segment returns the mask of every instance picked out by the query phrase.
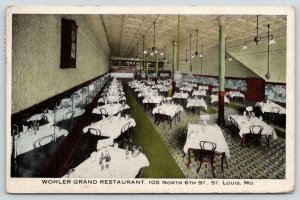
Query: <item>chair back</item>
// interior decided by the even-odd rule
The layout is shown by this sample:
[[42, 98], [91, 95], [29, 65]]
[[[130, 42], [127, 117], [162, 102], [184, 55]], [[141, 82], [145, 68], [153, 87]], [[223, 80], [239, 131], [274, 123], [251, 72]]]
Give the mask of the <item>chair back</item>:
[[130, 127], [130, 122], [129, 122], [123, 126], [121, 130], [121, 133], [123, 133], [127, 131]]
[[121, 106], [118, 111], [121, 112], [125, 110], [125, 105], [121, 105]]
[[54, 136], [55, 138], [54, 134], [50, 135], [49, 135], [41, 138], [35, 141], [33, 145], [35, 149], [43, 146], [52, 142], [53, 140], [54, 142]]
[[261, 135], [263, 128], [263, 126], [257, 125], [252, 125], [248, 128], [250, 129], [250, 133], [252, 134]]
[[99, 108], [100, 114], [103, 115], [108, 115], [108, 114], [106, 110], [107, 109], [101, 108]]
[[280, 108], [278, 107], [271, 107], [271, 112], [274, 113], [279, 114], [280, 112]]
[[94, 128], [90, 128], [89, 127], [88, 132], [94, 135], [101, 136], [101, 131], [98, 129]]
[[216, 143], [215, 143], [208, 141], [200, 141], [199, 146], [200, 144], [199, 156], [203, 158], [206, 158], [213, 159], [215, 155], [215, 150], [217, 146]]
[[109, 103], [109, 99], [105, 97], [103, 97], [103, 100], [104, 104], [108, 104]]

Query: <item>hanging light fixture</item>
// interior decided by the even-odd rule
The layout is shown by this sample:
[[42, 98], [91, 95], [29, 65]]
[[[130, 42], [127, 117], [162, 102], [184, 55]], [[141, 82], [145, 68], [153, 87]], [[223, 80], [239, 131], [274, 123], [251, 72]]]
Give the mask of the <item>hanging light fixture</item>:
[[190, 71], [192, 71], [192, 67], [191, 60], [192, 56], [191, 55], [191, 42], [192, 34], [190, 34], [190, 53], [189, 51], [190, 55]]
[[186, 48], [186, 56], [185, 63], [188, 63], [187, 55], [187, 51], [188, 51]]
[[[262, 39], [267, 38], [268, 38], [268, 44], [272, 45], [275, 44], [276, 44], [276, 40], [273, 37], [273, 35], [270, 35], [269, 32], [270, 24], [267, 25], [268, 29], [268, 35], [266, 36], [262, 36], [264, 37], [259, 36], [259, 31], [258, 33], [259, 27], [259, 22], [258, 20], [259, 16], [257, 15], [256, 33], [256, 36], [254, 37], [254, 41], [256, 43], [257, 46], [261, 41]], [[253, 41], [253, 40], [247, 40], [246, 42], [245, 40], [243, 47], [242, 45], [242, 50], [246, 50], [248, 47], [247, 48], [246, 43], [251, 42]], [[270, 39], [271, 37], [271, 41]]]
[[267, 25], [268, 29], [268, 38], [272, 37], [271, 38], [271, 40], [269, 40], [268, 44], [271, 45], [276, 44], [276, 40], [274, 39], [273, 35], [269, 35], [269, 30], [271, 25], [269, 24]]
[[166, 56], [165, 58], [166, 52], [165, 54], [166, 49], [166, 46], [164, 46], [163, 57], [164, 55], [163, 61], [166, 61]]
[[158, 53], [158, 52], [155, 46], [156, 38], [156, 29], [155, 28], [156, 22], [155, 20], [153, 24], [154, 26], [154, 35], [153, 44], [154, 44], [152, 48], [152, 50], [154, 53]]
[[265, 75], [266, 78], [269, 79], [270, 79], [271, 75], [269, 71], [269, 58], [270, 50], [269, 52], [270, 39], [270, 35], [269, 31], [270, 27], [270, 24], [268, 24], [267, 28], [268, 26], [268, 42], [267, 57], [267, 68], [268, 66], [267, 70], [268, 70], [266, 74]]
[[195, 55], [197, 58], [198, 54], [198, 30], [196, 30], [196, 48]]
[[256, 36], [254, 38], [255, 43], [258, 45], [258, 44], [261, 40], [261, 38], [258, 34], [258, 28], [259, 30], [258, 23], [258, 16], [257, 14], [257, 19], [256, 32]]

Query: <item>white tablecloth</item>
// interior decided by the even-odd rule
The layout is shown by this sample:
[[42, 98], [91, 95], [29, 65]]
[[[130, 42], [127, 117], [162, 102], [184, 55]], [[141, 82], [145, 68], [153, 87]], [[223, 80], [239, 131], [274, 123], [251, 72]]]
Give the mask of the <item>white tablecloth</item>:
[[[67, 107], [69, 108], [64, 108], [56, 110], [55, 109], [55, 114], [53, 110], [48, 110], [48, 113], [44, 113], [36, 114], [30, 117], [27, 121], [41, 120], [42, 116], [45, 115], [50, 123], [51, 124], [52, 124], [65, 120], [69, 119], [72, 117], [72, 113], [74, 118], [75, 117], [79, 116], [83, 114], [85, 110], [80, 108], [73, 108], [73, 112], [71, 107]], [[74, 115], [73, 113], [74, 111]]]
[[175, 98], [180, 99], [186, 99], [190, 96], [189, 95], [188, 93], [177, 93], [175, 92], [173, 96], [173, 99], [177, 99]]
[[259, 106], [260, 107], [262, 112], [264, 113], [265, 112], [272, 112], [272, 108], [278, 108], [280, 112], [278, 113], [281, 114], [286, 114], [286, 109], [283, 107], [271, 101], [271, 102], [266, 103], [262, 102], [258, 102], [257, 101], [256, 106]]
[[221, 152], [225, 152], [226, 157], [230, 158], [230, 154], [228, 145], [219, 126], [217, 125], [208, 126], [204, 126], [199, 124], [189, 124], [188, 126], [187, 139], [183, 149], [186, 154], [189, 148], [196, 149], [200, 149], [200, 141], [208, 141], [216, 143], [217, 147], [216, 146], [216, 151]]
[[[126, 119], [125, 117], [113, 116], [112, 117], [108, 117], [104, 119], [90, 125], [84, 128], [83, 131], [85, 133], [87, 132], [89, 128], [94, 128], [100, 130], [102, 136], [110, 137], [111, 139], [115, 139], [121, 135], [121, 130], [123, 126], [124, 126], [128, 123], [130, 123], [129, 129], [131, 127], [135, 127], [136, 125], [135, 120], [132, 118], [130, 118]], [[127, 130], [126, 128], [125, 132]]]
[[259, 125], [263, 127], [262, 134], [263, 135], [269, 135], [273, 137], [273, 139], [277, 139], [277, 135], [275, 130], [274, 128], [263, 121], [256, 117], [252, 118], [249, 121], [248, 117], [241, 115], [229, 115], [228, 118], [228, 120], [230, 120], [230, 116], [235, 120], [238, 125], [238, 127], [240, 130], [239, 134], [241, 138], [242, 136], [243, 138], [243, 134], [247, 134], [250, 133], [249, 127], [252, 125]]
[[[51, 124], [45, 124], [47, 125], [40, 126], [38, 130], [35, 131], [31, 129], [29, 130], [28, 131], [26, 126], [23, 126], [23, 132], [21, 132], [18, 137], [18, 135], [14, 136], [16, 145], [16, 151], [17, 155], [20, 155], [27, 152], [45, 145], [49, 143], [54, 140], [54, 126], [49, 125]], [[66, 136], [68, 135], [68, 131], [64, 129], [61, 129], [57, 127], [55, 127], [55, 132], [56, 138], [57, 138], [63, 135]], [[35, 132], [37, 133], [35, 135], [34, 131]]]
[[164, 114], [170, 116], [172, 119], [175, 115], [175, 114], [181, 111], [183, 111], [183, 107], [179, 105], [175, 104], [171, 104], [167, 103], [168, 104], [163, 104], [158, 106], [153, 109], [152, 113], [153, 115], [157, 113]]
[[192, 96], [201, 96], [199, 95], [204, 96], [206, 95], [206, 90], [194, 90], [192, 94]]
[[204, 102], [203, 98], [199, 99], [188, 99], [187, 102], [186, 108], [193, 107], [204, 107], [205, 111], [207, 109], [207, 105], [205, 101]]
[[198, 86], [198, 89], [201, 90], [208, 90], [210, 88], [207, 86], [200, 86], [202, 85]]
[[98, 101], [100, 104], [100, 102], [104, 103], [104, 99], [107, 99], [108, 101], [108, 103], [115, 103], [120, 101], [121, 100], [126, 100], [126, 97], [124, 96], [115, 95], [113, 96], [109, 96], [100, 98]]
[[[112, 104], [108, 104], [97, 107], [93, 109], [92, 113], [98, 114], [102, 114], [100, 112], [100, 108], [104, 108], [106, 111], [108, 115], [114, 115], [120, 112], [119, 111], [119, 110], [122, 106], [122, 104], [116, 103]], [[125, 110], [130, 108], [126, 103], [125, 105]]]
[[183, 86], [185, 87], [180, 87], [179, 90], [182, 91], [186, 91], [191, 92], [193, 89], [193, 87], [189, 86]]
[[208, 141], [216, 143], [217, 147], [216, 146], [216, 151], [221, 152], [225, 152], [226, 157], [230, 158], [230, 154], [228, 145], [219, 126], [217, 125], [208, 126], [204, 126], [199, 124], [189, 124], [188, 126], [187, 139], [183, 149], [186, 154], [189, 148], [196, 149], [200, 149], [200, 141]]
[[144, 98], [142, 102], [145, 104], [146, 103], [152, 103], [159, 104], [163, 99], [163, 97], [161, 96], [146, 96], [148, 97]]
[[245, 95], [238, 91], [230, 91], [225, 94], [228, 95], [232, 98], [234, 97], [238, 97], [245, 98]]
[[[151, 166], [146, 156], [142, 152], [136, 157], [132, 157], [131, 152], [127, 160], [126, 157], [126, 150], [120, 148], [116, 149], [113, 147], [109, 146], [102, 149], [97, 152], [93, 152], [89, 158], [76, 167], [73, 173], [64, 176], [63, 178], [135, 178], [141, 168]], [[108, 152], [105, 151], [108, 151], [111, 158], [111, 161], [107, 164], [109, 164], [109, 168], [104, 167], [102, 171], [99, 162], [102, 152], [104, 155]], [[106, 165], [106, 162], [103, 162], [104, 166]]]
[[[211, 103], [218, 102], [218, 95], [211, 95]], [[229, 103], [229, 99], [225, 96], [224, 97], [224, 101], [225, 103]]]

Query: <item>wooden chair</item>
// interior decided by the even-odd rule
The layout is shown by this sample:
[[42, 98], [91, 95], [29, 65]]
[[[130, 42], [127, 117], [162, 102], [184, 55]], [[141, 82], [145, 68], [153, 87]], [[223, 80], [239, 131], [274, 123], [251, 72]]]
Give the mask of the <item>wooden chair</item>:
[[121, 129], [121, 135], [125, 133], [128, 140], [129, 141], [131, 141], [130, 124], [130, 122], [126, 123]]
[[53, 140], [54, 142], [54, 134], [50, 135], [49, 135], [39, 139], [36, 141], [35, 141], [33, 145], [35, 149], [43, 146], [52, 142]]
[[88, 131], [88, 133], [90, 133], [97, 136], [101, 136], [101, 131], [99, 129], [93, 128], [89, 128]]
[[196, 151], [197, 160], [200, 161], [199, 166], [197, 170], [197, 174], [198, 173], [200, 169], [203, 162], [210, 162], [212, 170], [213, 177], [215, 178], [214, 167], [215, 150], [217, 146], [215, 143], [207, 141], [200, 141], [199, 146], [200, 144], [200, 149]]
[[261, 145], [261, 140], [263, 128], [263, 126], [255, 125], [253, 125], [249, 127], [250, 133], [250, 140], [251, 144], [257, 145]]
[[235, 135], [236, 133], [237, 135], [238, 129], [237, 125], [234, 119], [230, 116], [229, 117], [229, 123], [230, 121], [229, 126], [230, 132]]
[[271, 109], [270, 118], [272, 122], [277, 124], [280, 120], [280, 108], [278, 107], [271, 107]]
[[107, 117], [108, 115], [108, 111], [107, 113], [106, 109], [102, 108], [99, 108], [100, 115], [103, 117], [103, 116]]

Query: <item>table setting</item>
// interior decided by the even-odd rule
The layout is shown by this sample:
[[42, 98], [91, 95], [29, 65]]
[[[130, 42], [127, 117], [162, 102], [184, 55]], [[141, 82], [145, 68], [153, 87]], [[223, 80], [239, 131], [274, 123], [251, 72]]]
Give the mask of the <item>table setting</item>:
[[91, 128], [99, 130], [100, 130], [101, 134], [101, 136], [110, 137], [108, 138], [114, 139], [118, 138], [122, 133], [122, 128], [129, 123], [129, 126], [125, 128], [135, 127], [137, 125], [136, 124], [135, 120], [128, 115], [125, 115], [125, 117], [121, 117], [121, 115], [117, 115], [119, 116], [115, 116], [103, 117], [105, 118], [88, 126], [84, 127], [83, 132], [83, 133], [87, 133], [90, 127]]
[[118, 148], [117, 144], [112, 146], [108, 146], [97, 151], [92, 153], [90, 157], [73, 169], [70, 169], [67, 174], [62, 177], [65, 178], [135, 178], [143, 167], [147, 167], [151, 165], [150, 164], [146, 156], [142, 152], [138, 152], [135, 150], [124, 149]]

